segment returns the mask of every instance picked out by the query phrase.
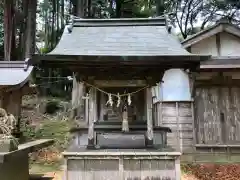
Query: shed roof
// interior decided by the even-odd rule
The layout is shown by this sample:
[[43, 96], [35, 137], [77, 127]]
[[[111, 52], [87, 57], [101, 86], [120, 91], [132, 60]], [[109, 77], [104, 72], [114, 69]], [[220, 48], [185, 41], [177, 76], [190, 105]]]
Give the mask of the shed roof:
[[157, 18], [143, 18], [103, 19], [86, 19], [74, 18], [72, 25], [66, 26], [60, 41], [53, 51], [46, 55], [34, 55], [32, 59], [37, 59], [41, 61], [69, 61], [70, 58], [79, 60], [80, 59], [94, 60], [100, 56], [101, 60], [105, 57], [112, 57], [112, 59], [121, 59], [118, 57], [127, 57], [135, 61], [141, 59], [156, 57], [164, 57], [165, 60], [171, 57], [175, 57], [178, 61], [191, 60], [195, 60], [200, 61], [200, 56], [203, 57], [203, 55], [194, 55], [186, 51], [179, 42], [174, 35], [168, 32], [165, 18], [161, 17]]
[[239, 70], [240, 66], [240, 57], [238, 56], [213, 56], [210, 60], [202, 62], [201, 61], [200, 69], [206, 71], [225, 70], [229, 69], [230, 70]]
[[240, 37], [240, 28], [237, 26], [230, 23], [226, 21], [220, 21], [214, 25], [191, 36], [181, 42], [184, 48], [187, 48], [193, 45], [194, 44], [198, 43], [198, 42], [210, 37], [218, 33], [222, 32], [226, 32], [234, 35], [238, 37]]
[[9, 86], [24, 85], [27, 81], [28, 80], [33, 69], [33, 66], [29, 66], [29, 68], [24, 61], [0, 61], [0, 86]]

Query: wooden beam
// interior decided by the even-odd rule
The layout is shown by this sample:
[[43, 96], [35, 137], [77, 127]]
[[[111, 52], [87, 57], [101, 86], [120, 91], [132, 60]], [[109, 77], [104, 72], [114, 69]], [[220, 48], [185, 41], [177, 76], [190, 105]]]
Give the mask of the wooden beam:
[[147, 85], [146, 81], [144, 80], [95, 80], [94, 83], [96, 86], [101, 87], [143, 87]]
[[84, 104], [83, 99], [82, 100], [83, 95], [85, 92], [85, 85], [83, 83], [79, 82], [76, 75], [73, 76], [73, 80], [72, 97], [72, 105], [73, 109], [72, 118], [79, 117], [81, 117], [82, 114], [80, 113], [83, 113], [83, 109], [82, 109]]
[[220, 33], [217, 33], [216, 36], [216, 45], [218, 56], [221, 56], [221, 37]]
[[195, 146], [198, 142], [197, 141], [198, 134], [197, 136], [197, 125], [196, 120], [197, 118], [195, 112], [194, 104], [195, 103], [191, 102], [191, 108], [192, 120], [193, 124], [192, 122], [193, 130], [193, 145], [192, 145], [194, 150], [196, 150]]
[[94, 112], [94, 92], [95, 94], [94, 88], [90, 88], [89, 97], [89, 115], [88, 130], [88, 147], [89, 149], [93, 149], [95, 147], [94, 132], [94, 115], [95, 117]]
[[105, 120], [104, 117], [106, 114], [106, 104], [105, 106], [106, 102], [106, 99], [104, 95], [104, 93], [100, 92], [100, 121], [104, 121]]
[[95, 123], [98, 119], [98, 113], [97, 109], [98, 111], [97, 104], [97, 91], [94, 87], [93, 89], [93, 101], [94, 105], [93, 110], [94, 117], [94, 121]]
[[175, 103], [176, 113], [177, 127], [177, 140], [179, 144], [179, 151], [182, 152], [182, 140], [180, 136], [180, 131], [181, 129], [179, 119], [179, 106], [178, 102]]
[[146, 91], [146, 104], [147, 120], [147, 146], [152, 147], [153, 145], [153, 121], [152, 112], [153, 114], [152, 107], [153, 104], [152, 99], [152, 95], [151, 88], [147, 88]]
[[86, 94], [86, 96], [82, 98], [85, 100], [85, 113], [84, 118], [85, 116], [85, 122], [89, 123], [89, 94]]
[[223, 80], [213, 80], [215, 79], [209, 80], [197, 80], [195, 83], [195, 87], [207, 87], [212, 86], [210, 87], [215, 86], [225, 86], [240, 87], [240, 80], [230, 79], [224, 80], [224, 78], [221, 79]]

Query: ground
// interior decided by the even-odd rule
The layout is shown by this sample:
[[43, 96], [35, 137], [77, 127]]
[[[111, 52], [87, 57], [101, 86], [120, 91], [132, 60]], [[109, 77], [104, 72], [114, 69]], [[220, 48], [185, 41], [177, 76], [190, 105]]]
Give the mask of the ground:
[[[239, 180], [240, 178], [240, 165], [238, 164], [225, 165], [207, 164], [202, 164], [200, 165], [182, 165], [182, 175], [181, 179], [184, 180]], [[36, 166], [35, 164], [34, 168], [36, 169], [31, 169], [31, 171], [36, 172], [43, 174], [46, 174], [43, 176], [48, 177], [53, 177], [53, 180], [61, 180], [63, 175], [63, 172], [57, 169], [55, 171], [54, 168], [53, 168], [45, 166]]]
[[[63, 175], [62, 168], [63, 163], [61, 153], [67, 145], [68, 140], [70, 137], [68, 131], [72, 124], [72, 121], [68, 119], [69, 115], [69, 103], [61, 99], [48, 98], [44, 98], [40, 99], [35, 96], [28, 96], [23, 98], [23, 115], [22, 113], [23, 120], [23, 124], [22, 129], [27, 140], [43, 138], [52, 138], [56, 141], [54, 145], [45, 149], [32, 153], [30, 157], [30, 174], [41, 174], [46, 177], [53, 177], [53, 180], [61, 180]], [[240, 180], [240, 164], [230, 164], [226, 165], [212, 164], [181, 164], [182, 172], [182, 180]], [[46, 112], [46, 102], [50, 101], [51, 107], [55, 104], [58, 107], [56, 112], [51, 112], [50, 114]]]

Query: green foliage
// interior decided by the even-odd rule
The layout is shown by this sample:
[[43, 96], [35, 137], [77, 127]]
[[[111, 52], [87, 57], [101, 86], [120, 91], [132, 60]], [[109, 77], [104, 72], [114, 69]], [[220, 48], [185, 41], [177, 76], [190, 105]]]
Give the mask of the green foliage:
[[69, 136], [70, 137], [69, 132], [69, 128], [70, 128], [72, 123], [71, 122], [67, 120], [49, 119], [45, 119], [41, 124], [39, 127], [37, 127], [30, 125], [26, 125], [24, 129], [22, 129], [23, 131], [23, 136], [25, 137], [26, 141], [29, 141], [43, 138], [48, 139], [54, 139], [55, 143], [54, 144], [51, 148], [52, 148], [60, 152], [66, 148], [68, 141]]
[[53, 101], [51, 101], [47, 102], [46, 107], [46, 113], [51, 114], [57, 113], [55, 112], [57, 111], [61, 108], [60, 107], [59, 101], [55, 100]]
[[36, 134], [35, 138], [37, 139], [44, 138], [54, 139], [55, 143], [54, 147], [61, 151], [65, 149], [68, 142], [69, 134], [69, 127], [71, 123], [69, 121], [65, 120], [59, 120], [55, 119], [57, 120], [45, 120], [42, 124], [40, 128], [36, 130]]

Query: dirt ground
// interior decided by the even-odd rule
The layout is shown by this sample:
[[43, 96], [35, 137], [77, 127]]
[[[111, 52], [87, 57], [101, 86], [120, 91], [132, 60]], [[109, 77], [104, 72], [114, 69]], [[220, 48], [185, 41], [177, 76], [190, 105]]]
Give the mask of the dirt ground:
[[[53, 179], [51, 180], [62, 180], [63, 174], [64, 173], [60, 171], [58, 172], [52, 172], [46, 173], [44, 177], [53, 177]], [[186, 175], [182, 175], [181, 180], [200, 180], [193, 175], [189, 174], [188, 174], [184, 174]]]
[[183, 179], [186, 180], [240, 180], [240, 164], [227, 164], [223, 165], [217, 164], [198, 164], [196, 165], [188, 165], [182, 166], [182, 170], [186, 173], [183, 175]]
[[50, 172], [45, 174], [44, 177], [53, 177], [53, 179], [51, 180], [62, 180], [63, 174], [63, 172], [59, 171], [55, 172]]
[[[226, 165], [210, 164], [200, 164], [196, 165], [184, 165], [182, 168], [182, 175], [181, 180], [240, 180], [240, 164], [230, 164]], [[62, 171], [59, 171], [55, 172], [50, 172], [45, 174], [45, 177], [53, 177], [53, 180], [62, 180], [63, 174], [63, 172]]]

